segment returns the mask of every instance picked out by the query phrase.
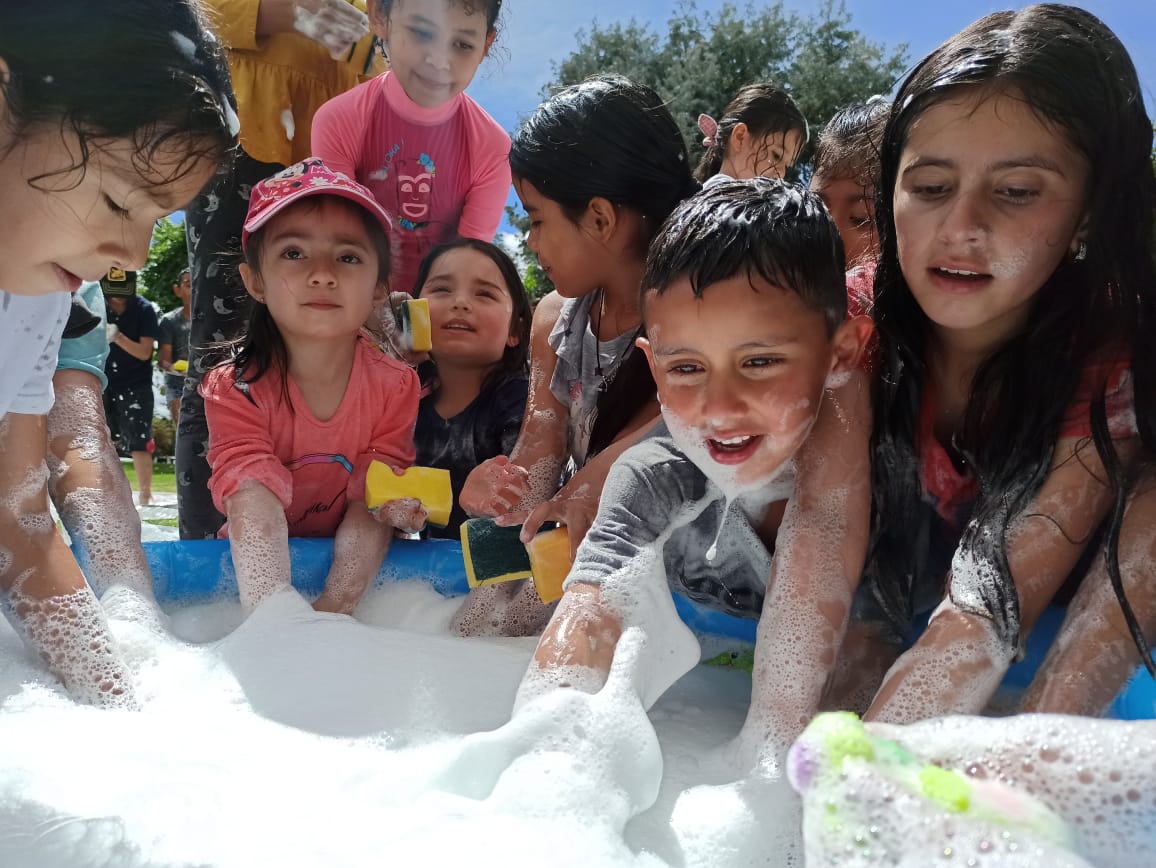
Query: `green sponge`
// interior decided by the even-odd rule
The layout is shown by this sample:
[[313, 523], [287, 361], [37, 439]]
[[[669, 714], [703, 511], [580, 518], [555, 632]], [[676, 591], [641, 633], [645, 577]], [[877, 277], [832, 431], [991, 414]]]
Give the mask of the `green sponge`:
[[460, 528], [463, 555], [469, 586], [473, 588], [532, 577], [529, 554], [520, 539], [521, 526], [501, 527], [488, 518], [479, 518], [465, 521]]

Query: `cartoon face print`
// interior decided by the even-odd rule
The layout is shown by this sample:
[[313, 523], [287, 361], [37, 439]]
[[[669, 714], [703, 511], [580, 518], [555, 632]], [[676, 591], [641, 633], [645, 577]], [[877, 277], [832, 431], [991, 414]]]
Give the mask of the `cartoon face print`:
[[436, 175], [436, 167], [428, 154], [423, 154], [416, 160], [403, 160], [398, 162], [397, 171], [399, 222], [403, 228], [411, 230], [421, 227], [428, 222], [432, 198], [433, 182]]

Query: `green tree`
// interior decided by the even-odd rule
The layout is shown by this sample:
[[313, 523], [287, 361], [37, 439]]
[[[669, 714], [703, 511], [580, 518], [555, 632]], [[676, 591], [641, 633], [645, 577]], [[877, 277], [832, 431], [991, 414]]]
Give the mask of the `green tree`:
[[164, 313], [177, 307], [181, 304], [172, 292], [172, 286], [177, 283], [181, 271], [189, 266], [184, 224], [172, 223], [168, 218], [162, 218], [155, 226], [146, 265], [138, 275], [139, 294], [157, 304]]
[[[805, 16], [786, 10], [781, 0], [771, 3], [727, 4], [714, 13], [700, 11], [692, 0], [683, 0], [661, 34], [634, 20], [579, 31], [579, 47], [554, 67], [554, 79], [542, 96], [601, 72], [617, 72], [655, 89], [666, 101], [686, 139], [694, 166], [704, 152], [696, 120], [702, 112], [716, 117], [743, 84], [770, 80], [791, 92], [810, 124], [812, 144], [819, 130], [839, 108], [878, 93], [889, 94], [907, 63], [907, 45], [891, 47], [869, 41], [855, 28], [842, 0], [825, 0], [816, 11]], [[527, 279], [541, 295], [553, 288], [529, 251], [523, 261], [531, 263]], [[525, 235], [529, 222], [523, 217], [518, 221], [508, 208], [510, 223]]]
[[553, 290], [552, 282], [540, 265], [536, 256], [529, 248], [527, 242], [530, 221], [528, 216], [521, 208], [507, 205], [505, 211], [507, 220], [520, 234], [514, 250], [510, 251], [521, 274], [526, 291], [532, 300], [537, 301]]

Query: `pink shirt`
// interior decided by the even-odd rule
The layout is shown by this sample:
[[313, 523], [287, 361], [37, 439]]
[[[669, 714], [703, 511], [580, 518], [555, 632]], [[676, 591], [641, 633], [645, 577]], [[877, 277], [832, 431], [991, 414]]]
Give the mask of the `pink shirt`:
[[344, 515], [347, 502], [363, 498], [367, 465], [375, 459], [403, 469], [414, 461], [413, 431], [419, 402], [419, 381], [414, 371], [361, 338], [350, 378], [339, 408], [332, 418], [323, 422], [314, 417], [292, 378], [287, 381], [292, 408], [284, 402], [281, 377], [269, 371], [254, 383], [237, 385], [233, 366], [218, 367], [209, 372], [201, 387], [210, 434], [208, 460], [212, 469], [210, 488], [215, 506], [224, 514], [226, 500], [250, 479], [268, 487], [284, 506], [291, 536], [333, 537]]
[[499, 227], [511, 183], [509, 161], [510, 137], [476, 102], [463, 93], [433, 110], [416, 105], [407, 95], [395, 76], [387, 72], [326, 102], [316, 113], [312, 127], [312, 152], [333, 169], [354, 178], [372, 191], [375, 197], [395, 219], [391, 288], [411, 292], [420, 262], [429, 249], [457, 235], [492, 241]]

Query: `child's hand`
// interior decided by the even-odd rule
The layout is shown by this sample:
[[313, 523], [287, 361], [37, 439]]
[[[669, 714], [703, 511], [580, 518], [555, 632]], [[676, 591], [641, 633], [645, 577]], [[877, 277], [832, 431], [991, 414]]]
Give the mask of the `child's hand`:
[[409, 533], [417, 533], [424, 527], [428, 518], [428, 513], [421, 501], [415, 498], [403, 498], [385, 502], [373, 512], [374, 517], [380, 522], [396, 529]]
[[498, 456], [482, 463], [470, 473], [459, 496], [459, 504], [469, 514], [476, 517], [488, 517], [501, 516], [511, 512], [521, 503], [528, 489], [528, 472], [518, 465], [511, 463], [507, 456]]
[[323, 45], [330, 53], [334, 60], [341, 60], [348, 51], [351, 45], [357, 42], [369, 32], [368, 16], [344, 0], [293, 0], [293, 27], [303, 35]]
[[523, 544], [528, 544], [545, 522], [555, 522], [566, 527], [569, 536], [571, 560], [575, 558], [576, 550], [592, 525], [598, 510], [599, 498], [590, 493], [590, 486], [583, 485], [570, 492], [564, 488], [554, 497], [531, 510], [508, 513], [495, 518], [495, 523], [501, 526], [524, 525], [520, 537]]

